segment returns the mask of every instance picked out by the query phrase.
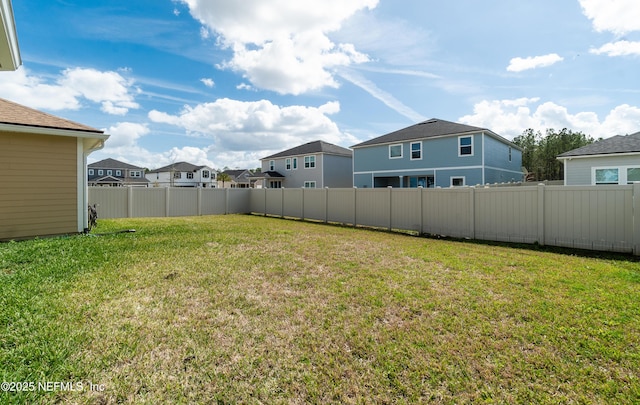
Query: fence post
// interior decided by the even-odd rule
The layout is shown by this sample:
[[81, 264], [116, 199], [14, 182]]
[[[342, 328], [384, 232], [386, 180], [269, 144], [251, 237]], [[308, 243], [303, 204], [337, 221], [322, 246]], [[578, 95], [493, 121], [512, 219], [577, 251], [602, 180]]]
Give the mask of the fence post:
[[392, 187], [390, 186], [388, 186], [388, 193], [389, 209], [389, 213], [388, 230], [390, 231], [392, 228], [392, 218], [393, 214], [392, 199]]
[[329, 192], [329, 188], [327, 187], [324, 188], [325, 193], [324, 206], [324, 222], [327, 223], [328, 223], [328, 212]]
[[419, 224], [419, 235], [423, 235], [424, 223], [424, 217], [423, 200], [424, 190], [422, 186], [420, 186], [417, 188], [419, 195], [419, 216], [420, 220]]
[[127, 217], [129, 218], [133, 217], [133, 197], [132, 186], [128, 186], [127, 189]]
[[538, 243], [541, 247], [545, 245], [545, 231], [544, 227], [545, 217], [545, 208], [544, 210], [545, 199], [544, 195], [545, 191], [545, 184], [539, 182], [538, 187], [538, 193], [537, 191], [538, 199], [537, 233], [538, 235]]
[[197, 187], [197, 215], [200, 216], [202, 215], [202, 189], [201, 187]]
[[166, 187], [165, 192], [165, 217], [169, 217], [170, 215], [170, 187]]
[[224, 188], [225, 196], [225, 215], [229, 214], [229, 202], [230, 196], [229, 198], [230, 188]]
[[353, 197], [353, 202], [354, 200], [353, 207], [353, 227], [356, 227], [357, 225], [357, 187], [354, 186], [353, 189], [354, 192]]
[[471, 186], [470, 188], [469, 186], [470, 194], [469, 198], [470, 202], [470, 216], [469, 214], [470, 220], [470, 233], [469, 237], [472, 239], [475, 239], [475, 186]]
[[633, 230], [633, 254], [638, 256], [640, 253], [640, 182], [633, 182], [632, 200]]
[[301, 190], [302, 195], [301, 200], [301, 220], [304, 221], [305, 219], [305, 214], [304, 210], [305, 206], [305, 187], [302, 187], [302, 192]]

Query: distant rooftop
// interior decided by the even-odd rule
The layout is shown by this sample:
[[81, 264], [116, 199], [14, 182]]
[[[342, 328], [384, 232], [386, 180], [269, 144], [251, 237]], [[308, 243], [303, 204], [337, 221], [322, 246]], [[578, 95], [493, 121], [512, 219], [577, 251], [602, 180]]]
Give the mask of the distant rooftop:
[[323, 153], [335, 155], [352, 156], [352, 151], [348, 149], [320, 140], [311, 142], [292, 148], [264, 158], [261, 160], [278, 158], [290, 156], [294, 156], [318, 153]]
[[640, 152], [640, 131], [632, 134], [623, 136], [622, 135], [618, 135], [599, 141], [593, 143], [558, 155], [559, 158], [568, 157], [587, 156], [591, 155], [614, 154]]

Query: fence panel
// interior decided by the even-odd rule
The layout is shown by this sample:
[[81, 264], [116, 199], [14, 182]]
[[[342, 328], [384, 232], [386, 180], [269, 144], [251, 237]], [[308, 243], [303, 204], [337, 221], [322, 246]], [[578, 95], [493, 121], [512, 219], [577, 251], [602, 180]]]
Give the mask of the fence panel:
[[545, 243], [557, 246], [596, 250], [627, 252], [634, 250], [633, 186], [597, 186], [573, 187], [551, 186], [545, 188], [545, 216], [544, 220], [545, 234]]
[[131, 207], [130, 214], [131, 217], [163, 217], [167, 216], [167, 194], [170, 190], [163, 188], [129, 188], [128, 190], [131, 195], [129, 203]]
[[195, 188], [179, 188], [169, 188], [169, 203], [168, 216], [172, 217], [179, 216], [195, 216], [199, 214], [198, 203], [198, 195], [199, 189]]
[[270, 215], [283, 216], [283, 189], [263, 189], [266, 194], [265, 199], [265, 214]]
[[[226, 196], [227, 200], [226, 207], [224, 210], [224, 212], [216, 212], [216, 214], [221, 214], [225, 213], [230, 214], [242, 214], [249, 213], [251, 210], [250, 189], [245, 189], [238, 188], [234, 189], [225, 189], [227, 194]], [[214, 189], [214, 191], [223, 191], [220, 189]], [[225, 207], [223, 204], [222, 207]]]
[[356, 202], [355, 207], [355, 216], [357, 225], [391, 229], [391, 196], [392, 188], [382, 189], [378, 189], [354, 189]]
[[418, 188], [416, 189], [394, 189], [391, 195], [391, 228], [394, 229], [420, 232], [422, 224], [422, 201], [423, 189]]
[[475, 238], [480, 239], [509, 242], [532, 243], [538, 241], [538, 187], [528, 187], [485, 188], [477, 188], [474, 192], [474, 228]]
[[283, 216], [287, 217], [298, 218], [303, 218], [303, 192], [302, 188], [282, 189], [283, 197]]
[[200, 215], [222, 215], [226, 213], [226, 202], [225, 189], [209, 188], [200, 189]]
[[423, 218], [422, 233], [455, 237], [462, 238], [473, 238], [472, 207], [472, 198], [473, 188], [466, 187], [464, 188], [428, 189], [423, 189], [423, 198], [422, 202]]
[[304, 209], [304, 218], [312, 220], [322, 221], [326, 221], [326, 212], [327, 194], [329, 189], [303, 189]]
[[327, 189], [328, 194], [327, 197], [327, 220], [330, 222], [355, 225], [355, 204], [356, 188], [350, 189]]
[[128, 188], [89, 187], [88, 196], [89, 196], [88, 200], [90, 205], [97, 204], [98, 218], [125, 218], [129, 216], [128, 209]]

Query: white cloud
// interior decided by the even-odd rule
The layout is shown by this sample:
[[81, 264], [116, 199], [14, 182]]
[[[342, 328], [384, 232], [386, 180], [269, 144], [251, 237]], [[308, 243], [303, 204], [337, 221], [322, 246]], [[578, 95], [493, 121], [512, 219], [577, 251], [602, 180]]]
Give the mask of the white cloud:
[[590, 53], [599, 55], [601, 54], [605, 54], [612, 57], [617, 56], [640, 55], [640, 42], [636, 41], [630, 41], [622, 40], [615, 42], [606, 44], [597, 49], [595, 48], [590, 49]]
[[509, 66], [507, 67], [507, 71], [516, 72], [543, 67], [547, 67], [564, 60], [562, 57], [555, 53], [544, 55], [524, 58], [518, 57], [511, 59]]
[[275, 105], [267, 100], [247, 102], [223, 98], [211, 103], [200, 104], [194, 107], [186, 106], [177, 116], [155, 110], [149, 113], [150, 121], [182, 127], [189, 135], [206, 137], [213, 139], [216, 150], [238, 151], [281, 150], [307, 142], [320, 139], [336, 144], [355, 142], [358, 140], [349, 135], [341, 132], [338, 127], [327, 115], [339, 112], [339, 102], [330, 102], [318, 107], [290, 106], [283, 107]]
[[64, 70], [55, 80], [31, 74], [26, 68], [22, 67], [14, 72], [6, 72], [0, 76], [0, 85], [3, 97], [33, 108], [55, 111], [66, 110], [77, 110], [81, 108], [83, 100], [99, 103], [103, 112], [115, 115], [124, 115], [131, 109], [136, 109], [140, 106], [134, 101], [134, 94], [137, 90], [133, 89], [133, 83], [116, 72], [111, 71], [103, 72], [92, 69], [75, 68]]
[[640, 31], [640, 9], [636, 0], [579, 0], [584, 15], [591, 20], [595, 30], [599, 32], [608, 31], [618, 35], [622, 35], [634, 31]]
[[192, 16], [202, 23], [204, 27], [218, 35], [219, 44], [234, 51], [232, 59], [220, 65], [243, 74], [254, 86], [284, 94], [299, 94], [327, 86], [338, 87], [331, 70], [336, 67], [360, 63], [368, 60], [367, 56], [359, 52], [350, 44], [334, 44], [326, 34], [338, 30], [343, 22], [358, 11], [366, 8], [371, 9], [377, 6], [378, 0], [327, 0], [320, 2], [309, 0], [290, 1], [274, 0], [246, 0], [242, 2], [230, 2], [226, 0], [183, 0], [189, 7]]
[[595, 138], [607, 138], [614, 135], [637, 132], [640, 128], [640, 108], [624, 104], [617, 107], [610, 111], [604, 120], [600, 121], [596, 113], [587, 111], [571, 114], [566, 107], [550, 102], [545, 102], [536, 106], [539, 102], [539, 98], [523, 98], [512, 100], [486, 100], [475, 104], [473, 114], [464, 116], [459, 119], [460, 122], [489, 129], [510, 139], [520, 135], [528, 128], [541, 131], [551, 128], [558, 130], [565, 128], [582, 132]]
[[215, 83], [214, 83], [213, 79], [209, 78], [203, 78], [199, 80], [205, 85], [205, 86], [210, 88], [214, 87]]
[[119, 122], [103, 131], [111, 136], [109, 138], [105, 143], [105, 149], [111, 150], [112, 149], [135, 146], [138, 139], [143, 136], [149, 134], [150, 130], [146, 124], [127, 122]]

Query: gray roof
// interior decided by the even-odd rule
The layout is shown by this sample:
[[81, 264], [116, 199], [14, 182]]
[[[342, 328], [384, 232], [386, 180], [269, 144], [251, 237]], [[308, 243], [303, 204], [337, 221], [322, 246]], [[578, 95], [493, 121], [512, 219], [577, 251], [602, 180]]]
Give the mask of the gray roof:
[[170, 171], [187, 172], [194, 172], [203, 168], [207, 168], [208, 166], [201, 165], [199, 166], [186, 162], [177, 162], [151, 171], [148, 173], [172, 172]]
[[596, 155], [628, 153], [640, 152], [640, 132], [636, 132], [636, 133], [624, 136], [618, 135], [602, 140], [596, 142], [558, 155], [558, 157], [570, 157]]
[[375, 138], [374, 138], [356, 145], [352, 146], [352, 148], [382, 144], [422, 139], [442, 136], [484, 131], [491, 132], [487, 129], [471, 126], [434, 118], [413, 125]]
[[126, 169], [141, 170], [145, 170], [143, 168], [126, 163], [110, 158], [105, 159], [88, 165], [89, 168], [115, 169]]
[[249, 178], [258, 179], [280, 178], [284, 178], [285, 176], [276, 171], [266, 171], [264, 172], [259, 172], [255, 173], [252, 175], [248, 176]]
[[345, 156], [352, 156], [352, 151], [348, 149], [320, 140], [311, 142], [295, 147], [261, 159], [262, 160], [278, 158], [290, 156], [307, 155], [309, 154], [320, 153]]

